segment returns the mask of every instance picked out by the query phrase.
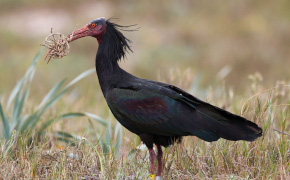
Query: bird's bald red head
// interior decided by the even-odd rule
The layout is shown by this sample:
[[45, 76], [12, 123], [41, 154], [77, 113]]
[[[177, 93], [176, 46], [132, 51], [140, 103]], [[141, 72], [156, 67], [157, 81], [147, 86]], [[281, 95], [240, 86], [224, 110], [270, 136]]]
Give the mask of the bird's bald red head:
[[97, 39], [100, 44], [102, 40], [102, 36], [106, 31], [106, 25], [107, 27], [106, 20], [103, 18], [99, 18], [90, 22], [90, 23], [83, 27], [73, 32], [69, 37], [72, 37], [70, 41], [70, 42], [78, 39], [83, 37], [90, 36], [97, 38]]

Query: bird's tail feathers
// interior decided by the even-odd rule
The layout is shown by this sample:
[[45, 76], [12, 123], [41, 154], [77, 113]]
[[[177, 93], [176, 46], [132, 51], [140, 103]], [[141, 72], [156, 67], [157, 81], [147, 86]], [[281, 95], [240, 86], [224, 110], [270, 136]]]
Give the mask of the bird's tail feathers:
[[197, 110], [201, 117], [202, 117], [204, 129], [207, 129], [194, 134], [202, 139], [209, 141], [215, 141], [220, 137], [226, 139], [235, 141], [240, 140], [253, 141], [262, 135], [262, 129], [256, 124], [240, 116], [236, 115], [214, 106], [207, 104], [207, 106], [201, 105], [201, 107], [197, 107]]

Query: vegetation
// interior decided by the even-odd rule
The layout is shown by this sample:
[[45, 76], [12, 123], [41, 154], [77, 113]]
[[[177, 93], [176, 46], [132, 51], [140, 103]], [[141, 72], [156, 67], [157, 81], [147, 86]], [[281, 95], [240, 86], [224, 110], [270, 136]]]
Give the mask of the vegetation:
[[[194, 137], [185, 137], [182, 143], [165, 149], [164, 162], [165, 179], [290, 179], [289, 131], [290, 113], [289, 32], [289, 0], [239, 1], [176, 1], [170, 0], [133, 2], [125, 1], [57, 1], [11, 1], [5, 0], [0, 2], [0, 32], [1, 36], [0, 51], [0, 130], [0, 179], [146, 179], [149, 174], [149, 163], [148, 154], [145, 148], [137, 137], [120, 126], [108, 109], [98, 85], [97, 77], [94, 73], [68, 88], [62, 79], [76, 77], [82, 72], [94, 66], [94, 59], [97, 46], [95, 39], [85, 38], [71, 45], [70, 54], [61, 60], [51, 61], [49, 65], [43, 62], [30, 66], [31, 60], [52, 27], [55, 32], [70, 34], [76, 23], [83, 25], [93, 18], [102, 17], [119, 17], [118, 23], [125, 25], [136, 23], [142, 27], [136, 32], [124, 33], [133, 41], [132, 48], [135, 53], [128, 54], [122, 67], [136, 76], [170, 83], [182, 88], [199, 98], [237, 114], [243, 115], [263, 128], [265, 134], [255, 142], [233, 142], [222, 140], [212, 143], [207, 143]], [[34, 120], [29, 124], [26, 118], [33, 116]], [[59, 98], [45, 108], [58, 94]], [[42, 53], [40, 59], [45, 58]]]

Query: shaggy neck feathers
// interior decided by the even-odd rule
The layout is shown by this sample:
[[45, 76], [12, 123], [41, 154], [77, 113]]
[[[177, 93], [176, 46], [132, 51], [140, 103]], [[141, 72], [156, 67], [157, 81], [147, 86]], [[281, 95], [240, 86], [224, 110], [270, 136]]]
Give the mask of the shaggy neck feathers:
[[130, 49], [129, 43], [131, 43], [131, 41], [123, 35], [120, 31], [120, 30], [129, 31], [131, 30], [125, 29], [131, 26], [123, 26], [110, 22], [110, 19], [106, 21], [107, 26], [106, 27], [106, 31], [103, 35], [101, 40], [98, 42], [100, 43], [98, 52], [102, 53], [105, 57], [106, 59], [110, 61], [117, 62], [126, 56], [126, 52], [130, 51], [132, 52], [131, 47]]

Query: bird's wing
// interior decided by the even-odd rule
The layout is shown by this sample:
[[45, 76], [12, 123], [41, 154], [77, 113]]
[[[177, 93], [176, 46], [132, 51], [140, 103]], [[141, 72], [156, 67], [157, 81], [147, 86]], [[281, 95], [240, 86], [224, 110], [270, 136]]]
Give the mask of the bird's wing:
[[[162, 87], [154, 84], [148, 85], [149, 84], [143, 85], [136, 83], [138, 84], [130, 84], [130, 86], [122, 86], [111, 89], [106, 98], [108, 104], [113, 113], [116, 117], [125, 127], [134, 132], [155, 134], [168, 136], [173, 135], [190, 135], [179, 125], [182, 121], [182, 117], [179, 117], [180, 112], [183, 108], [181, 107], [183, 104], [171, 97], [169, 92], [168, 92]], [[188, 108], [189, 110], [193, 108]]]
[[261, 129], [255, 124], [239, 116], [235, 115], [216, 107], [202, 101], [182, 90], [174, 86], [152, 81], [143, 80], [140, 82], [136, 82], [115, 87], [108, 93], [107, 102], [115, 116], [119, 117], [118, 120], [125, 121], [122, 123], [127, 123], [127, 129], [136, 129], [140, 132], [167, 136], [178, 135], [194, 135], [207, 141], [214, 141], [221, 137], [232, 140], [238, 140], [242, 139], [247, 140], [253, 140], [261, 135]]

